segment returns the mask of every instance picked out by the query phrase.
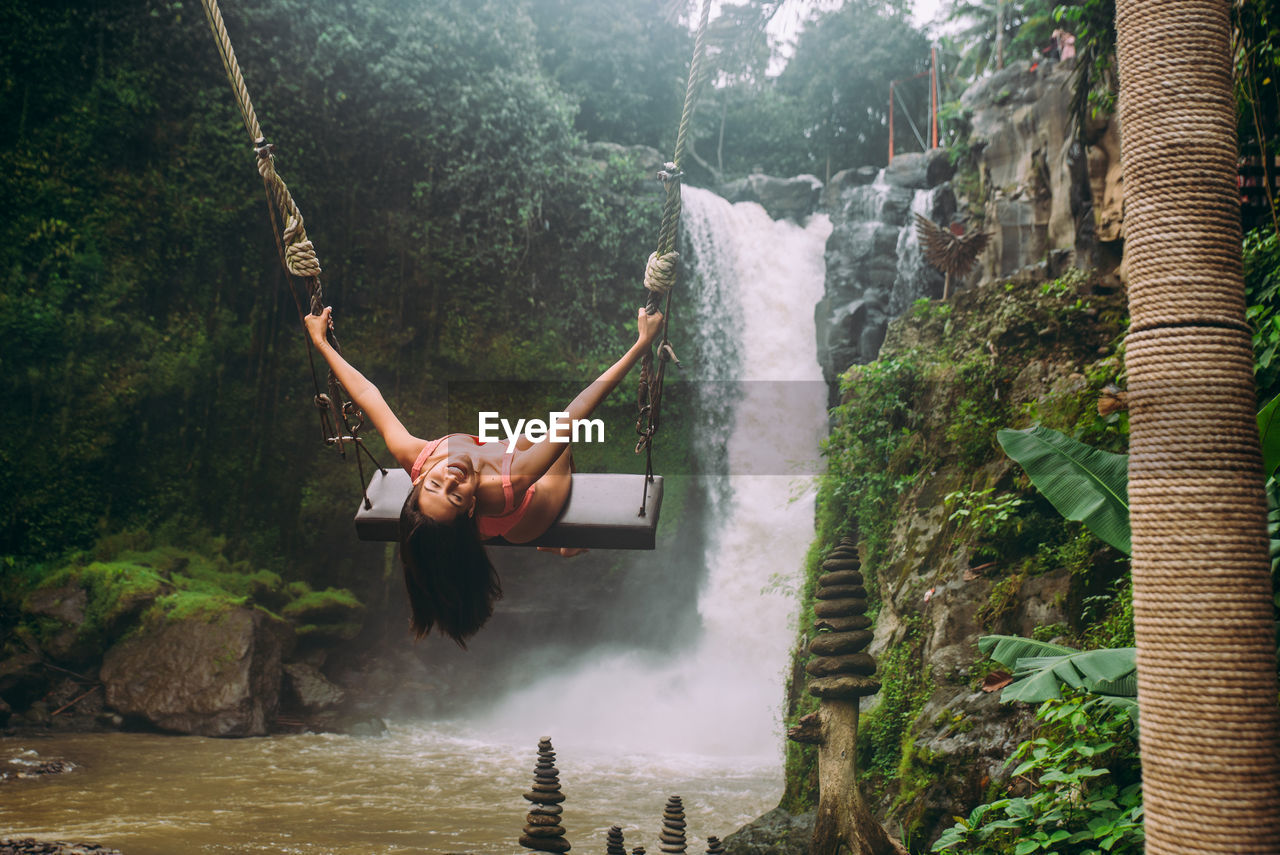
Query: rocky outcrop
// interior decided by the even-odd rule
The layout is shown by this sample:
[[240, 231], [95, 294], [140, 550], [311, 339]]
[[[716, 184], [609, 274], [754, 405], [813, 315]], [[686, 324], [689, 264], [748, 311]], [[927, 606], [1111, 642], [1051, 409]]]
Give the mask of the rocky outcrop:
[[982, 211], [976, 219], [957, 214], [957, 198], [951, 183], [957, 171], [947, 151], [897, 155], [883, 171], [867, 166], [836, 173], [821, 194], [821, 207], [832, 217], [833, 229], [827, 243], [827, 290], [816, 310], [818, 358], [834, 396], [837, 376], [852, 364], [866, 364], [877, 358], [888, 324], [921, 297], [936, 298], [942, 295], [943, 276], [923, 260], [912, 222], [913, 210], [942, 226], [965, 220], [964, 228], [981, 228], [991, 236], [986, 249], [965, 281], [968, 286], [1008, 277], [1031, 266], [1048, 264], [1050, 278], [1069, 266], [1096, 267], [1107, 273], [1119, 265], [1122, 222], [1118, 124], [1106, 117], [1085, 129], [1083, 145], [1074, 135], [1069, 115], [1070, 65], [1046, 61], [1033, 72], [1020, 62], [974, 84], [960, 99], [972, 117], [970, 173], [963, 177], [968, 209]]
[[992, 239], [980, 263], [982, 279], [1005, 277], [1044, 258], [1052, 250], [1071, 250], [1077, 266], [1115, 266], [1096, 254], [1122, 238], [1122, 213], [1119, 162], [1119, 130], [1116, 120], [1104, 118], [1085, 130], [1083, 145], [1073, 132], [1070, 113], [1072, 63], [1044, 62], [1032, 72], [1020, 62], [974, 84], [961, 96], [961, 105], [972, 112], [971, 148], [976, 151], [985, 197], [985, 226]]
[[163, 730], [206, 736], [264, 736], [279, 704], [283, 657], [292, 643], [292, 633], [287, 624], [259, 609], [243, 607], [211, 615], [198, 615], [166, 620], [158, 626], [144, 629], [108, 650], [100, 672], [108, 705], [124, 715], [139, 718]]
[[724, 838], [723, 843], [727, 855], [808, 855], [810, 842], [815, 824], [815, 812], [792, 814], [781, 808], [775, 808]]
[[826, 291], [815, 309], [818, 359], [828, 383], [834, 391], [839, 374], [853, 364], [871, 362], [878, 355], [888, 322], [921, 297], [941, 297], [945, 277], [923, 260], [911, 213], [916, 212], [943, 226], [950, 224], [956, 212], [956, 197], [948, 181], [953, 171], [947, 153], [941, 149], [922, 154], [899, 154], [888, 168], [877, 171], [867, 167], [836, 173], [823, 194], [823, 204], [834, 225], [826, 245]]
[[753, 174], [722, 186], [719, 193], [731, 203], [752, 202], [759, 203], [774, 220], [789, 219], [799, 222], [814, 212], [824, 185], [816, 176], [802, 175], [791, 178], [779, 178], [762, 174]]
[[285, 678], [284, 685], [290, 699], [306, 712], [320, 712], [339, 706], [345, 699], [345, 691], [325, 677], [318, 668], [306, 663], [286, 663], [283, 668]]
[[33, 838], [0, 838], [0, 855], [124, 855], [119, 850], [95, 844], [37, 840]]

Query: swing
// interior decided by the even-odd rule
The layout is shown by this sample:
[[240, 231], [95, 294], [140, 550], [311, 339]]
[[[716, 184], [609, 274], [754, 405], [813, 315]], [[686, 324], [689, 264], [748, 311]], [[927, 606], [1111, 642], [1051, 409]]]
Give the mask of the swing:
[[[500, 538], [485, 541], [487, 545], [512, 546], [574, 547], [600, 549], [654, 550], [663, 488], [663, 477], [635, 474], [574, 473], [568, 500], [553, 525], [540, 536], [526, 543], [514, 544]], [[399, 541], [400, 514], [411, 488], [408, 472], [397, 468], [375, 472], [365, 491], [370, 505], [360, 503], [355, 516], [357, 535], [362, 541]], [[644, 491], [646, 504], [637, 511], [635, 495]]]
[[[636, 453], [646, 453], [644, 474], [573, 473], [569, 498], [551, 528], [533, 540], [515, 545], [497, 537], [487, 543], [502, 545], [654, 550], [664, 481], [653, 473], [652, 445], [660, 424], [660, 406], [666, 363], [678, 362], [667, 336], [667, 322], [663, 321], [660, 345], [642, 358], [639, 386]], [[354, 519], [359, 540], [399, 541], [400, 513], [412, 487], [407, 471], [381, 466], [359, 437], [363, 416], [330, 371], [325, 393], [320, 390], [310, 338], [307, 345], [324, 443], [335, 447], [345, 459], [345, 445], [354, 445], [362, 496]], [[304, 312], [293, 278], [303, 279], [307, 284], [311, 314], [320, 314], [324, 304], [319, 277], [321, 270], [312, 243], [307, 239], [302, 216], [284, 183], [275, 172], [272, 151], [261, 132], [216, 0], [201, 0], [245, 124], [254, 145], [269, 204], [278, 247], [301, 319]], [[649, 257], [645, 279], [648, 314], [656, 313], [661, 302], [665, 319], [670, 317], [670, 292], [676, 282], [682, 160], [694, 105], [705, 78], [703, 62], [710, 1], [704, 0], [673, 160], [657, 176], [665, 186], [665, 202], [657, 250]], [[360, 454], [368, 456], [376, 469], [366, 484]], [[328, 331], [330, 343], [338, 350], [333, 330]]]

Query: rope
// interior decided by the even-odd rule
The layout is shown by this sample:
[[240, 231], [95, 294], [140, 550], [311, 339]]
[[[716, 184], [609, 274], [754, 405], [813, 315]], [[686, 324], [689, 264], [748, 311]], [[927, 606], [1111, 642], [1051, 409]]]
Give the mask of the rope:
[[641, 362], [641, 377], [637, 394], [639, 410], [636, 427], [639, 438], [635, 451], [646, 453], [646, 477], [640, 512], [641, 517], [645, 514], [648, 486], [653, 477], [652, 442], [660, 426], [661, 397], [667, 361], [679, 364], [668, 337], [668, 330], [671, 317], [671, 293], [678, 279], [678, 243], [681, 206], [682, 166], [692, 119], [697, 100], [706, 78], [705, 56], [710, 0], [703, 1], [673, 158], [658, 175], [665, 188], [664, 207], [657, 248], [647, 261], [644, 285], [649, 294], [646, 304], [647, 313], [654, 314], [663, 303], [662, 338], [657, 350], [656, 367], [654, 351], [645, 354]]
[[[272, 144], [267, 142], [262, 132], [228, 34], [217, 0], [202, 0], [202, 5], [240, 113], [258, 159], [258, 168], [268, 200], [272, 223], [282, 264], [289, 276], [305, 280], [310, 314], [320, 314], [325, 306], [320, 277], [322, 270], [313, 243], [307, 236], [304, 219], [285, 183], [276, 171]], [[355, 444], [358, 473], [365, 506], [370, 508], [360, 455], [361, 449], [380, 471], [384, 471], [358, 437], [364, 416], [347, 397], [331, 370], [328, 374], [325, 394], [320, 391], [310, 336], [306, 337], [315, 393], [314, 399], [325, 444], [334, 445], [345, 459], [345, 444]], [[290, 278], [289, 283], [301, 318], [302, 306]], [[334, 348], [340, 350], [336, 336], [330, 331], [327, 335]]]
[[666, 296], [676, 284], [677, 278], [677, 265], [680, 253], [672, 251], [661, 257], [656, 251], [650, 255], [646, 266], [644, 281], [644, 287], [661, 298]]
[[1276, 702], [1275, 638], [1249, 327], [1244, 320], [1228, 4], [1215, 0], [1117, 0], [1118, 51], [1131, 329], [1126, 345], [1131, 423], [1129, 490], [1133, 544], [1133, 599], [1137, 645], [1147, 852], [1156, 855], [1199, 853], [1280, 853], [1280, 714]]

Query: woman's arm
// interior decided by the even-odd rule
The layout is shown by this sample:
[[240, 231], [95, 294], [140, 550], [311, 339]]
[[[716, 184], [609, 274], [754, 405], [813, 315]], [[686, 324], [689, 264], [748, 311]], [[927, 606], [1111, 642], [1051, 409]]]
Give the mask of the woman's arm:
[[326, 333], [332, 326], [332, 307], [326, 307], [320, 315], [307, 315], [304, 319], [310, 339], [353, 401], [366, 415], [383, 438], [389, 451], [406, 470], [410, 469], [424, 441], [412, 436], [390, 409], [377, 387], [344, 359], [327, 339]]
[[[661, 313], [650, 315], [642, 307], [639, 311], [637, 340], [622, 357], [576, 396], [566, 409], [570, 422], [587, 418], [625, 377], [631, 369], [649, 349], [652, 342], [661, 332], [663, 319]], [[525, 489], [544, 475], [563, 451], [563, 443], [554, 443], [549, 440], [533, 444], [522, 437], [518, 442], [511, 470], [513, 485], [518, 489]]]

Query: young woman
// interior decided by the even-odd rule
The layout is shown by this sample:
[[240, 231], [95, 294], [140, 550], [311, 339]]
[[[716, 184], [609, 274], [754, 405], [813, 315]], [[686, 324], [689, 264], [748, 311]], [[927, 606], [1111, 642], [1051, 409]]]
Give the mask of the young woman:
[[[391, 455], [408, 471], [414, 485], [401, 513], [400, 554], [412, 613], [411, 628], [419, 639], [435, 628], [461, 645], [485, 623], [501, 593], [497, 575], [484, 549], [483, 540], [500, 536], [515, 544], [530, 541], [551, 527], [567, 500], [571, 484], [570, 444], [547, 441], [534, 443], [522, 436], [510, 454], [505, 442], [483, 442], [468, 434], [453, 434], [430, 441], [411, 435], [391, 410], [378, 389], [336, 351], [325, 336], [332, 323], [332, 307], [305, 318], [309, 336], [347, 392], [381, 434]], [[574, 398], [565, 410], [570, 421], [587, 418], [628, 373], [661, 331], [662, 314], [648, 315], [642, 307], [638, 315], [638, 338], [622, 357]], [[574, 550], [552, 550], [564, 555], [577, 554]]]

